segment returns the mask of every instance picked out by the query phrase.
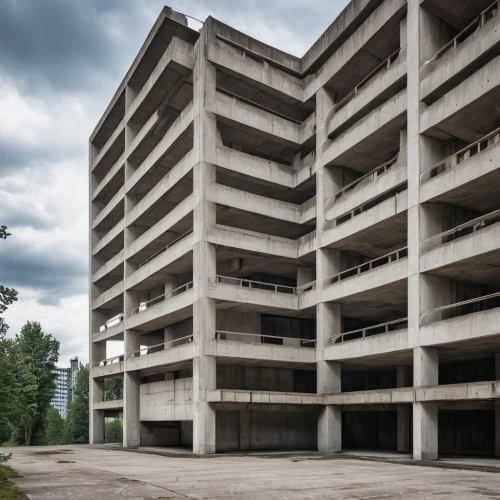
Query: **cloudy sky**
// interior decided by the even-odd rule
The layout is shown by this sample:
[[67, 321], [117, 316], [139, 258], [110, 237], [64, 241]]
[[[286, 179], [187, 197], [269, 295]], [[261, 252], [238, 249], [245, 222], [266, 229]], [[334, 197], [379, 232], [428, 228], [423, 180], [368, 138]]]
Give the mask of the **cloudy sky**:
[[[88, 137], [131, 63], [165, 3], [158, 0], [0, 0], [0, 225], [7, 225], [12, 235], [6, 240], [0, 240], [0, 283], [19, 290], [19, 300], [6, 314], [10, 336], [16, 334], [27, 320], [39, 321], [46, 332], [52, 333], [61, 343], [60, 365], [67, 365], [70, 357], [77, 355], [84, 361], [88, 361], [88, 283], [88, 216], [87, 201]], [[347, 4], [347, 0], [169, 0], [168, 4], [175, 10], [203, 20], [210, 15], [252, 36], [300, 57]], [[197, 29], [201, 24], [190, 20], [190, 26]]]

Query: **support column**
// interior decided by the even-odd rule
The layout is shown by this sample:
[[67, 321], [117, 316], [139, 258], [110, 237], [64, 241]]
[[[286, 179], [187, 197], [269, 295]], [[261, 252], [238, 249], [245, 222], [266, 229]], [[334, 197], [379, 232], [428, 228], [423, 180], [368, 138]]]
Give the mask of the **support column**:
[[[495, 404], [495, 456], [500, 458], [500, 401], [496, 400], [494, 404]], [[500, 380], [500, 353], [495, 353], [495, 378], [497, 381]]]
[[99, 331], [99, 326], [105, 322], [107, 318], [101, 313], [97, 311], [91, 311], [90, 316], [89, 368], [90, 373], [89, 394], [90, 407], [89, 412], [89, 444], [104, 444], [104, 411], [94, 410], [94, 404], [104, 401], [104, 380], [93, 378], [94, 367], [98, 366], [99, 362], [106, 358], [106, 342], [92, 342], [92, 334]]
[[[123, 446], [129, 448], [140, 447], [140, 371], [127, 371], [125, 362], [124, 381], [123, 392], [124, 396], [123, 421]], [[134, 352], [140, 349], [140, 336], [139, 332], [132, 330], [125, 330], [124, 335], [124, 354], [125, 360], [129, 359], [130, 355]]]
[[207, 401], [207, 392], [216, 389], [216, 358], [206, 354], [207, 343], [215, 339], [216, 323], [216, 300], [209, 298], [209, 286], [215, 284], [216, 276], [216, 247], [208, 242], [208, 237], [216, 222], [216, 205], [209, 201], [209, 192], [215, 186], [216, 178], [216, 147], [218, 139], [217, 124], [215, 116], [205, 110], [212, 109], [216, 94], [216, 71], [214, 66], [207, 61], [206, 48], [213, 33], [211, 27], [211, 20], [207, 19], [195, 47], [194, 88], [194, 150], [199, 156], [199, 162], [193, 169], [194, 222], [193, 233], [195, 242], [193, 249], [193, 337], [195, 353], [193, 361], [193, 453], [200, 455], [216, 453], [216, 412]]
[[[397, 452], [408, 453], [411, 451], [411, 405], [397, 405]], [[413, 379], [411, 367], [403, 366], [396, 366], [397, 374], [397, 387], [411, 387], [413, 384]]]
[[[425, 461], [430, 460], [436, 460], [438, 457], [438, 403], [423, 403], [415, 402], [413, 405], [413, 441], [414, 445], [413, 456], [415, 460]], [[438, 385], [438, 370], [439, 366], [438, 357], [438, 349], [427, 347], [416, 347], [414, 350], [414, 386], [417, 387]]]
[[[341, 451], [342, 447], [342, 413], [340, 405], [327, 405], [320, 408], [318, 415], [318, 451], [332, 453]], [[329, 394], [341, 392], [341, 363], [337, 362], [323, 360], [317, 362], [317, 377], [318, 383], [317, 392], [321, 394]]]

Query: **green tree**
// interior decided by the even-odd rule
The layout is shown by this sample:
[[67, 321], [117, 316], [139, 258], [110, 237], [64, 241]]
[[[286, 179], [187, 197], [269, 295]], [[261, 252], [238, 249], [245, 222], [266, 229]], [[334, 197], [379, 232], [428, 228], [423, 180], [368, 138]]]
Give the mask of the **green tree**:
[[[13, 302], [18, 300], [17, 297], [18, 293], [16, 290], [0, 285], [0, 315], [3, 315], [7, 309]], [[6, 323], [4, 318], [0, 316], [0, 341], [5, 338], [6, 333], [9, 327]], [[0, 228], [0, 239], [5, 239], [12, 234], [7, 232], [7, 227], [3, 225]]]
[[105, 422], [105, 443], [122, 443], [123, 439], [123, 427], [121, 418], [113, 419]]
[[62, 417], [57, 408], [50, 406], [47, 413], [46, 426], [45, 430], [44, 443], [46, 445], [56, 445], [65, 444], [66, 438], [66, 434], [65, 421]]
[[104, 384], [104, 400], [108, 401], [109, 400], [119, 400], [123, 399], [123, 380], [119, 379], [105, 379]]
[[22, 436], [25, 445], [43, 442], [44, 429], [47, 413], [56, 389], [55, 375], [54, 371], [59, 357], [59, 342], [52, 335], [43, 333], [40, 323], [28, 321], [21, 330], [20, 334], [16, 335], [12, 350], [13, 362], [17, 380], [22, 388], [20, 402], [17, 406], [15, 417], [18, 438]]
[[75, 397], [69, 408], [67, 420], [66, 424], [67, 428], [67, 442], [71, 444], [87, 444], [89, 441], [89, 365], [80, 364], [80, 368], [76, 378]]

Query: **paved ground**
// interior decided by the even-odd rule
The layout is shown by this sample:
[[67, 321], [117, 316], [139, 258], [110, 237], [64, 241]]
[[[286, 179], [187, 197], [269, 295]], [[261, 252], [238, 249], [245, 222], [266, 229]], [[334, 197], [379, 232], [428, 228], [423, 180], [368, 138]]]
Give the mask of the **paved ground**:
[[95, 500], [142, 499], [174, 499], [295, 500], [326, 499], [387, 500], [426, 500], [431, 499], [475, 500], [500, 499], [500, 473], [415, 466], [345, 458], [323, 458], [319, 456], [219, 456], [210, 458], [170, 457], [112, 449], [100, 449], [86, 446], [5, 449], [14, 453], [10, 465], [25, 477], [16, 481], [32, 499], [91, 499]]

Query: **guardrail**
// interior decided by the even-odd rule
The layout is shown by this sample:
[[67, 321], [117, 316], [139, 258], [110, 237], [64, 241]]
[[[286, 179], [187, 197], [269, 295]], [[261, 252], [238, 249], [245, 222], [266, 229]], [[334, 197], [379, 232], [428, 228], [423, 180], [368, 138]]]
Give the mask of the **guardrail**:
[[385, 172], [395, 164], [396, 164], [399, 158], [399, 152], [394, 158], [383, 164], [379, 166], [343, 188], [335, 194], [335, 202], [347, 192], [355, 188], [359, 184], [366, 179], [371, 176], [373, 176], [372, 182], [374, 180]]
[[114, 357], [105, 359], [100, 361], [100, 362], [94, 364], [94, 366], [99, 366], [104, 367], [102, 366], [107, 366], [118, 363], [124, 361], [124, 355], [120, 355]]
[[477, 218], [446, 231], [423, 240], [420, 245], [421, 251], [423, 253], [427, 252], [436, 247], [449, 242], [466, 236], [482, 229], [500, 222], [500, 209], [485, 215]]
[[141, 312], [149, 308], [158, 303], [162, 302], [167, 299], [185, 292], [193, 287], [193, 283], [192, 281], [179, 287], [171, 291], [166, 294], [159, 296], [147, 302], [141, 304], [137, 307], [132, 310], [129, 314], [130, 316]]
[[233, 285], [243, 287], [253, 288], [272, 291], [275, 292], [291, 294], [297, 294], [297, 287], [293, 287], [268, 283], [245, 279], [224, 276], [216, 275], [216, 283], [221, 283]]
[[[420, 325], [424, 326], [439, 320], [448, 319], [486, 310], [500, 307], [500, 292], [472, 299], [453, 304], [432, 309], [425, 312], [420, 318]], [[458, 309], [463, 307], [462, 311], [457, 311], [457, 314], [453, 314], [452, 309]], [[496, 299], [498, 299], [498, 305], [487, 303]], [[471, 309], [466, 307], [470, 305], [474, 305]], [[437, 313], [440, 317], [433, 319]], [[446, 317], [441, 317], [442, 313], [445, 313]], [[446, 315], [447, 311], [451, 314]]]
[[408, 246], [400, 249], [373, 260], [364, 263], [324, 279], [324, 285], [327, 286], [364, 273], [372, 270], [378, 267], [398, 260], [408, 256]]
[[156, 252], [151, 256], [144, 261], [138, 266], [139, 268], [146, 264], [162, 253], [189, 234], [193, 232], [193, 229], [191, 229], [186, 232], [174, 240], [161, 249]]
[[339, 343], [352, 340], [362, 339], [368, 337], [399, 330], [402, 329], [407, 328], [408, 318], [404, 318], [396, 320], [364, 328], [327, 337], [327, 341], [326, 345], [329, 345], [333, 343]]
[[378, 66], [366, 77], [359, 83], [345, 96], [336, 103], [335, 104], [335, 111], [337, 111], [343, 107], [355, 97], [358, 95], [360, 89], [365, 85], [380, 72], [383, 70], [388, 70], [392, 65], [398, 57], [404, 47], [400, 47]]
[[499, 127], [477, 141], [462, 149], [438, 163], [421, 173], [420, 178], [420, 182], [421, 184], [439, 175], [449, 169], [456, 166], [464, 161], [486, 149], [500, 142], [500, 129]]
[[482, 28], [485, 24], [498, 15], [500, 4], [500, 0], [497, 0], [487, 8], [454, 38], [443, 47], [437, 51], [427, 63], [433, 62], [441, 57], [452, 48], [455, 49], [477, 30]]
[[[229, 335], [240, 336], [252, 337], [257, 338], [261, 341], [258, 343], [263, 343], [281, 345], [288, 345], [294, 347], [292, 344], [296, 343], [298, 347], [310, 347], [314, 348], [316, 344], [316, 339], [306, 339], [290, 337], [275, 336], [262, 334], [246, 333], [239, 332], [221, 331], [217, 330], [215, 333], [215, 340], [230, 340], [226, 337]], [[285, 341], [291, 344], [284, 344]], [[268, 342], [265, 341], [267, 338]]]
[[192, 342], [193, 338], [193, 335], [190, 335], [176, 339], [175, 339], [159, 344], [153, 346], [145, 347], [131, 353], [130, 358], [138, 357], [156, 352], [160, 352], [177, 346], [186, 344]]
[[120, 314], [108, 320], [102, 325], [100, 327], [100, 332], [104, 331], [113, 326], [114, 326], [120, 322], [123, 321], [123, 317], [124, 317], [123, 313], [120, 313]]

